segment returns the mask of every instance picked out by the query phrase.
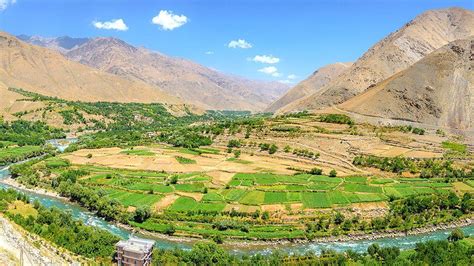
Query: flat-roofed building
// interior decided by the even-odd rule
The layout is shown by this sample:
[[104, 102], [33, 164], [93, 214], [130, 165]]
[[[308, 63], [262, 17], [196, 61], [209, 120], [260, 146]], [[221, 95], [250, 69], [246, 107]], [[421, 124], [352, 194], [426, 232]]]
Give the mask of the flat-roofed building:
[[153, 249], [155, 241], [151, 240], [139, 238], [132, 236], [127, 240], [123, 240], [119, 241], [116, 245], [116, 260], [119, 265], [127, 265], [146, 266], [151, 264]]

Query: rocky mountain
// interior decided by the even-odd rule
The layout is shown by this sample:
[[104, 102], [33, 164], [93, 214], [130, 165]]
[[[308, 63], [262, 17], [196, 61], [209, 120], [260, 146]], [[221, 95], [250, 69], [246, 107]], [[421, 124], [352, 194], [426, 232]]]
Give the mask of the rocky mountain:
[[14, 102], [17, 95], [8, 91], [8, 87], [16, 87], [46, 95], [71, 100], [96, 101], [141, 102], [157, 102], [169, 104], [183, 104], [181, 100], [164, 92], [157, 87], [138, 81], [132, 81], [84, 65], [67, 59], [61, 54], [55, 51], [26, 43], [4, 32], [0, 32], [0, 95], [2, 108], [7, 108], [8, 104]]
[[331, 81], [317, 92], [311, 95], [290, 104], [278, 111], [285, 112], [308, 109], [319, 109], [331, 105], [341, 103], [373, 86], [379, 82], [409, 67], [433, 51], [455, 40], [466, 38], [474, 34], [474, 11], [458, 8], [443, 9], [427, 11], [414, 19], [376, 44], [371, 48], [348, 69], [338, 77]]
[[[74, 40], [72, 48], [62, 45], [60, 41], [50, 41], [42, 43], [33, 39], [29, 42], [58, 50], [71, 60], [132, 80], [139, 81], [158, 87], [170, 94], [207, 109], [247, 110], [256, 111], [261, 111], [269, 104], [288, 90], [288, 86], [278, 82], [269, 82], [248, 80], [240, 77], [224, 74], [188, 60], [168, 56], [142, 48], [132, 46], [121, 40], [114, 38], [94, 38], [82, 43], [82, 39], [63, 37], [63, 39]], [[59, 43], [59, 47], [54, 46]]]
[[353, 63], [334, 63], [322, 67], [317, 70], [310, 76], [296, 86], [292, 88], [280, 98], [265, 109], [268, 112], [275, 112], [278, 110], [291, 103], [317, 92], [325, 85], [345, 71]]
[[445, 127], [465, 130], [474, 129], [474, 36], [467, 39], [454, 41], [430, 54], [407, 69], [394, 75], [361, 94], [340, 105], [339, 108], [365, 115], [396, 119], [401, 119]]
[[81, 45], [90, 40], [89, 38], [74, 38], [67, 36], [60, 37], [56, 38], [50, 38], [39, 36], [18, 35], [17, 38], [23, 41], [36, 45], [42, 46], [51, 49], [56, 50], [62, 53], [65, 53], [70, 50], [76, 48]]

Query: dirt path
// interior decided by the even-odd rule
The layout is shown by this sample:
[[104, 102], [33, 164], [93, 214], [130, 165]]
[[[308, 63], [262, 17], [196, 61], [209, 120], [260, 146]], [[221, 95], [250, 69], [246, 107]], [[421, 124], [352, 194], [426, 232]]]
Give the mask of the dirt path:
[[411, 125], [415, 127], [421, 127], [434, 130], [438, 129], [442, 129], [448, 132], [452, 132], [456, 134], [464, 135], [470, 138], [470, 139], [474, 139], [474, 130], [456, 130], [451, 128], [435, 126], [430, 124], [421, 123], [412, 121], [392, 119], [375, 116], [371, 116], [345, 110], [340, 108], [336, 106], [330, 106], [335, 110], [340, 112], [351, 116], [357, 120], [370, 123], [376, 125], [380, 124], [389, 125]]
[[[289, 143], [297, 146], [301, 146], [309, 149], [318, 151], [320, 154], [324, 154], [324, 155], [337, 160], [340, 163], [334, 162], [333, 164], [345, 169], [351, 170], [357, 172], [364, 172], [364, 171], [356, 167], [352, 164], [353, 163], [346, 160], [346, 159], [327, 152], [321, 149], [303, 143], [290, 141], [284, 141], [285, 143]], [[320, 162], [324, 163], [325, 161], [320, 160], [319, 162]], [[325, 162], [330, 164], [332, 164], [328, 162], [327, 162]]]

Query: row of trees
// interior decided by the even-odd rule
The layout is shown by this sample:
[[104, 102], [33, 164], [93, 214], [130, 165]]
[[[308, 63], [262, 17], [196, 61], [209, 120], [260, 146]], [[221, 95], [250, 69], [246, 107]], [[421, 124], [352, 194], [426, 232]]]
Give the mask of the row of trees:
[[420, 178], [431, 178], [435, 177], [446, 178], [465, 178], [474, 177], [474, 169], [471, 170], [456, 168], [451, 160], [437, 159], [414, 159], [403, 157], [379, 157], [371, 155], [361, 155], [356, 157], [352, 160], [354, 165], [366, 167], [374, 167], [386, 171], [395, 173], [410, 172], [414, 174], [419, 173]]
[[0, 122], [0, 141], [10, 141], [15, 143], [20, 146], [31, 145], [41, 145], [45, 144], [46, 140], [57, 138], [64, 138], [65, 134], [63, 130], [57, 128], [49, 127], [46, 123], [38, 121], [33, 122], [22, 120], [18, 120], [10, 122]]
[[373, 244], [369, 246], [366, 252], [360, 253], [349, 250], [342, 252], [338, 252], [331, 250], [323, 250], [320, 255], [310, 252], [302, 254], [287, 254], [280, 252], [273, 252], [267, 255], [263, 255], [259, 254], [251, 256], [246, 255], [240, 256], [231, 254], [216, 244], [211, 242], [202, 242], [195, 244], [191, 250], [185, 250], [179, 249], [169, 250], [159, 249], [154, 251], [153, 258], [153, 265], [178, 265], [182, 264], [189, 265], [472, 265], [472, 255], [474, 252], [474, 246], [468, 241], [461, 241], [464, 237], [461, 230], [456, 230], [450, 235], [449, 240], [429, 241], [422, 243], [417, 243], [415, 249], [403, 253], [398, 247], [382, 247], [377, 244]]
[[41, 206], [40, 202], [35, 202], [33, 205], [37, 212], [35, 216], [32, 215], [26, 216], [19, 214], [13, 214], [8, 211], [8, 205], [15, 200], [20, 200], [29, 204], [29, 199], [24, 195], [15, 191], [11, 190], [0, 190], [0, 211], [7, 214], [5, 215], [28, 231], [38, 235], [54, 243], [59, 246], [63, 247], [76, 254], [90, 258], [106, 258], [108, 261], [114, 252], [114, 244], [120, 239], [108, 232], [99, 228], [84, 225], [81, 221], [74, 220], [70, 213], [54, 208], [48, 208]]

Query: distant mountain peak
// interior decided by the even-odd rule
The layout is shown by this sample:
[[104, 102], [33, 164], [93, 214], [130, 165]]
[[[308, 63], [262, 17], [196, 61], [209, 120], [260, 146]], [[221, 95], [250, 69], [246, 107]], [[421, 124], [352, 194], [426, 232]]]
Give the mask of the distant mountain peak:
[[[63, 45], [55, 38], [33, 38], [28, 36], [23, 38], [28, 42], [57, 50], [64, 54], [69, 59], [130, 80], [144, 82], [157, 87], [172, 95], [206, 109], [239, 110], [261, 111], [269, 104], [288, 90], [289, 86], [279, 82], [255, 81], [219, 72], [186, 59], [172, 57], [144, 48], [139, 48], [129, 44], [122, 40], [112, 37], [98, 37], [79, 42], [70, 49]], [[71, 38], [75, 40], [80, 38]]]

